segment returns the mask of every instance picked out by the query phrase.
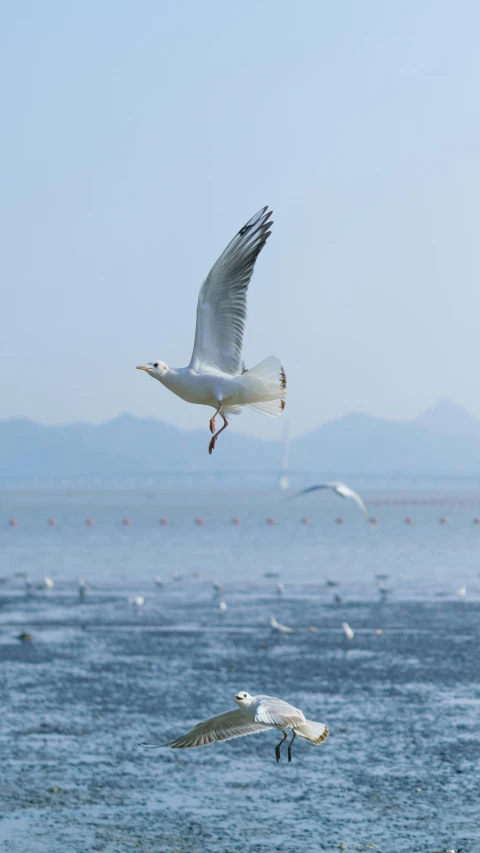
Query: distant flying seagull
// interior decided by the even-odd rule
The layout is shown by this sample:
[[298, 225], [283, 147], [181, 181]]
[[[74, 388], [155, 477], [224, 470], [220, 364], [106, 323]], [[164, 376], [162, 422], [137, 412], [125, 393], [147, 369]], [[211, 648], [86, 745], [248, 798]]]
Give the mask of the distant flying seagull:
[[[280, 749], [287, 737], [287, 729], [293, 732], [288, 748], [288, 761], [290, 762], [293, 742], [297, 735], [313, 744], [319, 744], [328, 738], [328, 727], [322, 723], [306, 720], [304, 713], [292, 705], [280, 699], [264, 695], [251, 696], [248, 692], [240, 692], [234, 696], [239, 708], [211, 718], [197, 725], [186, 734], [174, 740], [158, 746], [174, 748], [193, 748], [207, 745], [217, 741], [224, 741], [274, 728], [282, 730], [283, 738], [275, 748], [276, 760], [280, 761]], [[152, 748], [157, 746], [152, 744], [141, 744]]]
[[273, 615], [270, 618], [270, 623], [272, 628], [282, 633], [290, 633], [295, 632], [293, 628], [286, 626], [278, 622]]
[[[211, 406], [216, 410], [209, 423], [212, 438], [209, 445], [209, 454], [213, 451], [219, 434], [228, 426], [227, 415], [239, 414], [241, 406], [248, 406], [271, 417], [278, 417], [285, 407], [286, 385], [285, 372], [279, 360], [271, 356], [247, 371], [241, 359], [246, 318], [246, 305], [247, 291], [257, 258], [271, 232], [271, 212], [265, 207], [247, 222], [234, 237], [210, 271], [201, 288], [198, 301], [195, 340], [190, 364], [184, 368], [169, 368], [163, 361], [157, 360], [137, 368], [146, 372], [188, 403]], [[215, 434], [215, 418], [220, 414], [224, 425]]]
[[289, 499], [312, 492], [325, 489], [329, 489], [342, 498], [349, 498], [355, 501], [368, 520], [369, 518], [368, 511], [364, 503], [358, 494], [344, 483], [337, 481], [331, 481], [309, 487], [289, 497]]
[[463, 585], [456, 591], [456, 596], [459, 598], [464, 598], [466, 595], [466, 587], [467, 586]]

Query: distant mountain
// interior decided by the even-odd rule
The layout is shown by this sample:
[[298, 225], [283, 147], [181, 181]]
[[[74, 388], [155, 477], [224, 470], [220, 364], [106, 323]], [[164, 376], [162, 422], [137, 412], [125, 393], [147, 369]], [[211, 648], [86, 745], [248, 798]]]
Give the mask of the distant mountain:
[[174, 471], [205, 470], [211, 471], [246, 470], [276, 470], [280, 467], [281, 451], [280, 444], [247, 438], [232, 431], [222, 437], [226, 443], [219, 442], [212, 457], [208, 455], [209, 431], [184, 431], [152, 418], [141, 419], [126, 414], [101, 425], [78, 423], [62, 426], [43, 426], [26, 419], [15, 419], [0, 421], [0, 477], [56, 477], [64, 475], [85, 476], [118, 475], [128, 473], [152, 473]]
[[417, 425], [442, 435], [471, 436], [480, 440], [480, 422], [463, 408], [445, 399], [440, 401], [432, 407], [420, 415], [416, 420]]
[[[186, 432], [151, 418], [144, 419], [123, 415], [99, 426], [79, 423], [63, 426], [43, 426], [26, 419], [0, 420], [0, 483], [17, 478], [29, 482], [36, 478], [115, 477], [131, 474], [152, 475], [173, 472], [194, 472], [212, 475], [234, 472], [251, 473], [280, 471], [283, 451], [282, 442], [269, 442], [238, 434], [233, 426], [220, 440], [212, 457], [207, 452], [209, 434], [205, 430]], [[289, 450], [290, 470], [340, 477], [348, 474], [413, 475], [480, 476], [480, 424], [461, 408], [443, 401], [413, 422], [390, 421], [358, 413], [353, 413], [325, 424], [292, 442]]]
[[333, 471], [354, 473], [471, 475], [480, 474], [480, 439], [437, 434], [415, 423], [385, 420], [358, 413], [352, 413], [324, 425], [297, 441], [290, 455], [292, 466], [300, 470]]

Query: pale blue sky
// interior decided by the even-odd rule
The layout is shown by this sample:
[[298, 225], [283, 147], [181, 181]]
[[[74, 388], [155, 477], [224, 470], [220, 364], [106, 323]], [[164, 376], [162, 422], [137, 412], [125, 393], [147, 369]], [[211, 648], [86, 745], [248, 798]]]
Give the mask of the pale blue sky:
[[[264, 203], [274, 207], [274, 231], [260, 259], [250, 289], [245, 358], [249, 366], [272, 353], [283, 359], [289, 380], [288, 415], [295, 434], [353, 409], [393, 418], [409, 418], [446, 395], [479, 415], [480, 239], [479, 3], [435, 0], [254, 2], [161, 2], [157, 0], [84, 0], [80, 3], [29, 0], [0, 6], [1, 133], [0, 144], [2, 171], [0, 202], [2, 304], [0, 417], [23, 415], [45, 422], [102, 421], [124, 411], [154, 416], [185, 428], [206, 426], [210, 411], [185, 404], [133, 367], [158, 357], [175, 366], [187, 364], [191, 355], [198, 288], [214, 260], [240, 226]], [[277, 438], [282, 424], [249, 412], [234, 422], [237, 430]]]

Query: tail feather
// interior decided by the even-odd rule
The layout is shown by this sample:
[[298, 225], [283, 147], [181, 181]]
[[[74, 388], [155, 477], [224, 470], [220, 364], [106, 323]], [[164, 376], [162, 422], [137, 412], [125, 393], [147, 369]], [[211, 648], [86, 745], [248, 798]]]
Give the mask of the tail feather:
[[321, 723], [307, 720], [302, 726], [295, 728], [296, 734], [314, 744], [319, 744], [326, 740], [329, 734], [327, 726]]
[[272, 400], [249, 404], [249, 408], [259, 412], [270, 417], [277, 417], [281, 415], [285, 407], [285, 399], [276, 400]]
[[271, 417], [278, 417], [285, 408], [286, 384], [286, 374], [280, 361], [275, 356], [270, 356], [249, 370], [244, 371], [241, 378], [247, 383], [252, 393], [252, 398], [249, 407]]

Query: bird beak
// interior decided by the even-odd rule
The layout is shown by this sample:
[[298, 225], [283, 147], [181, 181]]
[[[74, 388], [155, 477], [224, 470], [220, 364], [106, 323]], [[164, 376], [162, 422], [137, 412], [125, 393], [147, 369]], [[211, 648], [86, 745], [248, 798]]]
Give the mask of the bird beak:
[[137, 366], [136, 369], [141, 370], [148, 372], [150, 369], [149, 367], [144, 365], [139, 365], [141, 366]]

